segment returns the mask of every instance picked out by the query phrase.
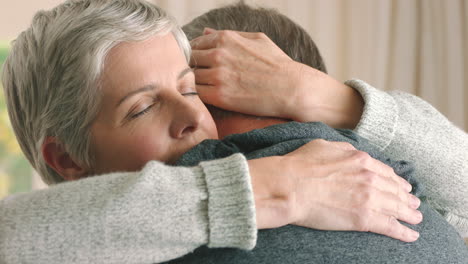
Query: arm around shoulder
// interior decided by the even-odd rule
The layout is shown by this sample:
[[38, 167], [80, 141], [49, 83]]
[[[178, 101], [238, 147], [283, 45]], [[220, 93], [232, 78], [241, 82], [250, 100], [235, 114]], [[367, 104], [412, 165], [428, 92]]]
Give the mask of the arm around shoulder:
[[151, 161], [139, 172], [109, 174], [61, 184], [48, 189], [22, 194], [17, 194], [0, 201], [0, 262], [5, 263], [150, 263], [166, 261], [182, 256], [203, 245], [214, 247], [236, 247], [248, 250], [255, 245], [256, 239], [255, 211], [247, 163], [243, 155], [237, 154], [227, 158], [203, 163], [195, 167], [171, 167], [158, 162]]
[[363, 114], [355, 130], [359, 134], [367, 139], [394, 159], [412, 161], [416, 168], [416, 174], [425, 186], [428, 202], [444, 216], [450, 223], [456, 227], [461, 234], [468, 235], [468, 150], [468, 134], [457, 127], [431, 105], [417, 96], [397, 91], [386, 92], [377, 90], [365, 82], [358, 80], [352, 80], [345, 83], [360, 92], [365, 102]]

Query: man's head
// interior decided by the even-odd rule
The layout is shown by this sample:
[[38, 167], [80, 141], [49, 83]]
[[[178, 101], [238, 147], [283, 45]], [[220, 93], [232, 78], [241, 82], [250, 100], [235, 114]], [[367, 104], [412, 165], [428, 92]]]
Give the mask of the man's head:
[[17, 38], [5, 63], [2, 79], [11, 122], [21, 148], [33, 166], [48, 184], [87, 176], [92, 173], [139, 169], [149, 160], [173, 161], [176, 157], [206, 138], [216, 137], [216, 131], [212, 119], [196, 94], [193, 73], [188, 67], [190, 46], [184, 34], [172, 18], [159, 8], [142, 0], [70, 0], [49, 11], [40, 11], [34, 18], [31, 26]]
[[[182, 27], [189, 40], [191, 40], [202, 35], [205, 27], [221, 30], [230, 30], [250, 32], [262, 32], [266, 35], [289, 56], [294, 60], [312, 67], [326, 73], [326, 68], [323, 60], [317, 47], [308, 33], [300, 26], [287, 17], [280, 13], [274, 9], [262, 8], [254, 8], [245, 4], [241, 1], [239, 3], [211, 10], [197, 17], [187, 24]], [[286, 120], [271, 118], [264, 118], [230, 112], [214, 107], [209, 106], [209, 109], [213, 116], [217, 125], [219, 137], [223, 137], [229, 134], [245, 132], [256, 128], [260, 128], [277, 123], [285, 122]]]
[[182, 27], [189, 40], [191, 40], [202, 35], [205, 27], [208, 27], [219, 30], [230, 30], [250, 32], [262, 32], [266, 35], [292, 59], [326, 73], [326, 69], [325, 64], [317, 47], [308, 33], [299, 25], [284, 15], [274, 9], [266, 8], [254, 8], [242, 2], [211, 10], [197, 17], [187, 24]]

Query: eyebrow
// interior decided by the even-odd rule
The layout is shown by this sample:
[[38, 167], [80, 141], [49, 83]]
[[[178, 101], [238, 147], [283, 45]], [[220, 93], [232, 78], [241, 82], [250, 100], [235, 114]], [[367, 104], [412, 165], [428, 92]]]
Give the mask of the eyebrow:
[[[119, 101], [116, 106], [117, 107], [122, 104], [125, 100], [139, 93], [140, 93], [149, 91], [157, 89], [155, 84], [148, 84], [129, 93], [119, 100]], [[179, 73], [177, 77], [177, 80], [179, 80], [184, 77], [187, 73], [192, 72], [193, 72], [193, 69], [188, 67], [189, 68], [186, 68]]]
[[156, 89], [156, 85], [154, 84], [148, 84], [136, 90], [132, 91], [119, 100], [119, 101], [116, 106], [117, 107], [122, 104], [125, 100], [135, 95], [136, 94], [140, 93], [145, 92]]

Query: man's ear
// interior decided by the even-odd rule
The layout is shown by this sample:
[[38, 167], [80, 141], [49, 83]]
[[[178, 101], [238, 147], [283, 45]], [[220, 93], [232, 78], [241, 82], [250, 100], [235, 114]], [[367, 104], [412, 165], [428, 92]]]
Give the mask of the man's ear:
[[88, 171], [85, 167], [81, 166], [77, 161], [72, 158], [61, 143], [54, 137], [47, 137], [44, 141], [41, 148], [42, 154], [43, 157], [48, 166], [54, 170], [67, 181], [76, 180], [81, 178], [86, 177]]

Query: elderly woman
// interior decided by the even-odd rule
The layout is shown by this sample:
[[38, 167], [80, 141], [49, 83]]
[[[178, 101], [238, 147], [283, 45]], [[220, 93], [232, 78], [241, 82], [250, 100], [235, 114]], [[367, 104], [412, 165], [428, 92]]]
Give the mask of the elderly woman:
[[[0, 219], [0, 255], [2, 262], [11, 263], [24, 262], [75, 263], [98, 262], [158, 262], [179, 257], [204, 244], [214, 247], [253, 248], [257, 229], [300, 222], [309, 227], [317, 227], [326, 223], [329, 230], [357, 230], [377, 232], [406, 241], [415, 241], [417, 234], [392, 219], [399, 218], [395, 212], [382, 212], [389, 202], [401, 208], [410, 208], [406, 185], [384, 165], [349, 147], [338, 143], [313, 142], [283, 158], [275, 157], [247, 161], [239, 154], [187, 168], [171, 167], [152, 160], [172, 163], [183, 153], [203, 140], [217, 137], [214, 122], [196, 94], [194, 76], [187, 63], [189, 46], [181, 31], [163, 11], [147, 3], [136, 1], [67, 1], [52, 11], [38, 13], [31, 27], [18, 38], [5, 65], [4, 84], [12, 123], [23, 151], [47, 183], [55, 183], [101, 174], [106, 175], [68, 183], [31, 194], [19, 195], [2, 201]], [[361, 179], [370, 170], [378, 177], [390, 179], [383, 185], [369, 186], [381, 192], [396, 190], [402, 196], [386, 200], [383, 196], [371, 203], [379, 213], [351, 219], [348, 214], [316, 220], [316, 215], [323, 215], [309, 200], [311, 188], [329, 188], [344, 178]], [[314, 177], [335, 175], [329, 182], [313, 181]], [[359, 193], [362, 189], [352, 188], [349, 193]], [[390, 221], [373, 221], [372, 216]], [[311, 157], [309, 153], [321, 153], [320, 157]], [[356, 223], [372, 222], [371, 227]], [[117, 171], [137, 171], [124, 173], [110, 173]]]

